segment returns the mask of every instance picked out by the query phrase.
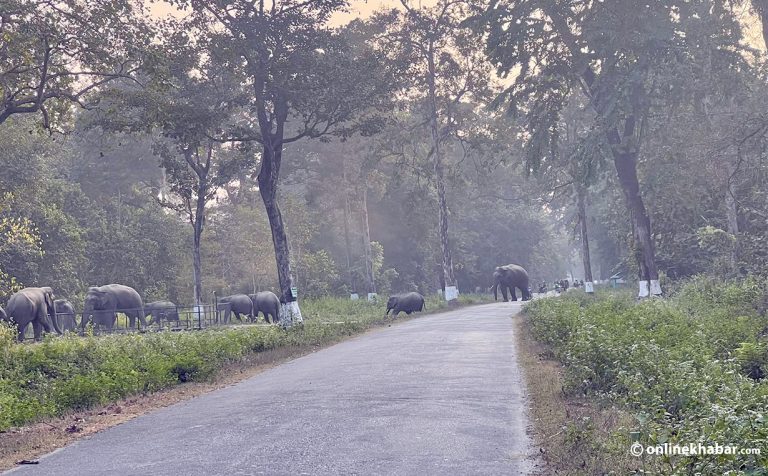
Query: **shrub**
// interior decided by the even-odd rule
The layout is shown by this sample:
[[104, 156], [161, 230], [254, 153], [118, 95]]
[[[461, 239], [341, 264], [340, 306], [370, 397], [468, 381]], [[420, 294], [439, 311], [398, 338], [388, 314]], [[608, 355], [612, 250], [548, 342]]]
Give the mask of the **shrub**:
[[[573, 291], [560, 297], [532, 302], [525, 307], [534, 337], [550, 346], [554, 355], [564, 364], [566, 392], [604, 399], [624, 407], [636, 416], [636, 429], [646, 444], [678, 443], [731, 444], [746, 448], [761, 448], [763, 455], [672, 457], [655, 457], [647, 471], [675, 474], [764, 474], [768, 461], [766, 412], [768, 408], [768, 380], [763, 378], [767, 368], [768, 346], [760, 336], [766, 327], [766, 319], [757, 312], [756, 304], [763, 298], [764, 284], [750, 279], [740, 282], [720, 282], [707, 278], [696, 278], [680, 287], [671, 299], [635, 302], [630, 295], [603, 293], [592, 296]], [[628, 444], [616, 444], [617, 451], [628, 451], [629, 434], [624, 433], [615, 437]]]

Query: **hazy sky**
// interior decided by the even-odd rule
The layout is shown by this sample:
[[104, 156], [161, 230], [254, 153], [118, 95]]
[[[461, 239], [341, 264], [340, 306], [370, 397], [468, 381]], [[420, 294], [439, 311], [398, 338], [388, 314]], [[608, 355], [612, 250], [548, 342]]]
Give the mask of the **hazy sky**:
[[[400, 5], [400, 0], [372, 0], [368, 1], [358, 0], [352, 0], [349, 13], [337, 13], [333, 18], [333, 24], [338, 25], [342, 25], [355, 18], [368, 17], [373, 12], [385, 7], [394, 7]], [[747, 26], [743, 34], [746, 36], [747, 43], [757, 48], [766, 49], [763, 43], [763, 38], [760, 31], [760, 25], [756, 18], [749, 11], [748, 1], [744, 3], [738, 14], [743, 24]], [[167, 3], [161, 1], [150, 5], [150, 10], [154, 16], [164, 16], [177, 11]], [[413, 5], [428, 5], [436, 3], [437, 0], [414, 0]]]

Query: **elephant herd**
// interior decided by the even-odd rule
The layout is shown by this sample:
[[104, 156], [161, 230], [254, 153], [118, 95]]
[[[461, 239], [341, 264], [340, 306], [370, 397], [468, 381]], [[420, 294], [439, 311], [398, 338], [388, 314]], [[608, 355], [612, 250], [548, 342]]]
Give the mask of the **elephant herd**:
[[[116, 324], [118, 311], [128, 318], [130, 328], [136, 328], [136, 321], [144, 328], [164, 322], [179, 321], [178, 305], [166, 300], [144, 304], [140, 295], [131, 287], [119, 284], [109, 284], [104, 286], [88, 288], [84, 300], [82, 318], [79, 325], [83, 333], [89, 321], [111, 332]], [[40, 340], [42, 331], [62, 334], [67, 331], [75, 331], [78, 326], [73, 305], [69, 301], [55, 298], [52, 287], [27, 287], [12, 295], [4, 310], [0, 307], [0, 319], [14, 323], [18, 330], [18, 340], [23, 341], [27, 326], [32, 325], [35, 340]], [[277, 296], [268, 290], [254, 294], [238, 294], [217, 298], [216, 317], [223, 311], [223, 323], [229, 323], [232, 315], [242, 322], [246, 319], [256, 320], [261, 312], [265, 321], [271, 324], [278, 322], [281, 303]], [[497, 267], [493, 273], [494, 283], [492, 289], [496, 301], [500, 289], [505, 302], [509, 291], [512, 301], [517, 300], [516, 289], [521, 291], [523, 301], [531, 298], [528, 273], [519, 265], [511, 264]], [[386, 315], [397, 316], [401, 311], [407, 314], [423, 311], [425, 307], [424, 296], [415, 292], [391, 295], [387, 302]]]
[[[119, 284], [109, 284], [104, 286], [88, 288], [84, 300], [82, 317], [78, 325], [73, 304], [65, 299], [55, 299], [53, 289], [49, 287], [27, 287], [13, 294], [4, 309], [0, 307], [0, 320], [11, 322], [18, 328], [18, 341], [23, 341], [27, 327], [32, 324], [35, 341], [41, 339], [42, 331], [62, 334], [67, 331], [74, 332], [79, 326], [83, 333], [89, 323], [106, 328], [108, 333], [113, 330], [117, 321], [117, 312], [127, 316], [129, 328], [136, 328], [137, 320], [141, 329], [164, 322], [179, 321], [178, 305], [170, 301], [162, 300], [145, 304], [136, 290], [131, 287]], [[224, 311], [224, 321], [229, 323], [229, 317], [232, 313], [241, 320], [243, 315], [255, 320], [261, 311], [266, 322], [275, 323], [279, 318], [280, 302], [275, 294], [268, 290], [250, 295], [234, 295], [224, 297], [218, 300], [217, 313]]]

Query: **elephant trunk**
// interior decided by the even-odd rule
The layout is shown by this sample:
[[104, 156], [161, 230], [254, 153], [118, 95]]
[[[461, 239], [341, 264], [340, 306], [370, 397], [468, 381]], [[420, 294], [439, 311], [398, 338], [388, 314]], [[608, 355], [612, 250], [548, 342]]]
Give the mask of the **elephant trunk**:
[[498, 295], [498, 291], [499, 283], [494, 283], [494, 285], [492, 286], [494, 298], [494, 301], [497, 301]]

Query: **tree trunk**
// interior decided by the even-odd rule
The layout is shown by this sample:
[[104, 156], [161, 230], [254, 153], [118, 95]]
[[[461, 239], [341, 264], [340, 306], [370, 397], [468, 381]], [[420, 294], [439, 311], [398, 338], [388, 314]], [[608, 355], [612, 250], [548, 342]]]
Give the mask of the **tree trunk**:
[[614, 150], [613, 155], [615, 168], [632, 218], [636, 245], [640, 253], [639, 265], [640, 269], [640, 297], [646, 297], [650, 294], [655, 295], [660, 295], [659, 276], [655, 260], [655, 255], [651, 232], [651, 223], [641, 196], [637, 172], [637, 152]]
[[444, 295], [446, 301], [455, 301], [459, 295], [454, 274], [449, 235], [448, 210], [445, 189], [445, 184], [442, 157], [441, 140], [438, 119], [436, 91], [436, 72], [433, 47], [430, 43], [428, 62], [428, 75], [427, 80], [429, 92], [430, 124], [432, 143], [432, 150], [434, 165], [434, 175], [438, 198], [439, 224], [439, 234], [441, 243], [442, 261], [442, 270], [445, 282]]
[[203, 300], [202, 275], [201, 242], [205, 218], [205, 198], [207, 194], [207, 174], [198, 177], [199, 183], [197, 191], [195, 215], [192, 221], [193, 231], [193, 268], [194, 290], [194, 301], [196, 306], [202, 305]]
[[373, 270], [372, 254], [369, 221], [368, 217], [367, 196], [367, 183], [365, 183], [363, 188], [362, 197], [362, 205], [364, 252], [367, 286], [370, 300], [372, 295], [377, 294]]
[[738, 211], [735, 196], [736, 193], [734, 181], [734, 174], [735, 172], [733, 163], [727, 160], [727, 172], [728, 176], [724, 202], [726, 208], [727, 232], [733, 237], [733, 241], [731, 245], [730, 256], [730, 261], [731, 273], [734, 275], [738, 274], [738, 236], [739, 232], [738, 219]]
[[282, 139], [266, 143], [263, 151], [261, 169], [258, 175], [259, 190], [269, 219], [275, 253], [280, 289], [280, 298], [282, 306], [282, 314], [280, 320], [282, 327], [289, 327], [295, 324], [302, 324], [303, 320], [296, 297], [292, 292], [293, 280], [287, 236], [277, 200], [278, 175], [282, 151]]
[[579, 219], [582, 248], [582, 257], [584, 270], [585, 290], [588, 294], [594, 292], [592, 271], [591, 267], [590, 254], [588, 235], [586, 205], [586, 195], [587, 191], [585, 187], [581, 185], [576, 185], [577, 191], [578, 219]]
[[357, 293], [356, 283], [352, 267], [352, 258], [351, 241], [349, 223], [351, 212], [350, 207], [347, 178], [345, 169], [343, 173], [344, 192], [343, 216], [346, 263], [348, 278], [351, 293]]

